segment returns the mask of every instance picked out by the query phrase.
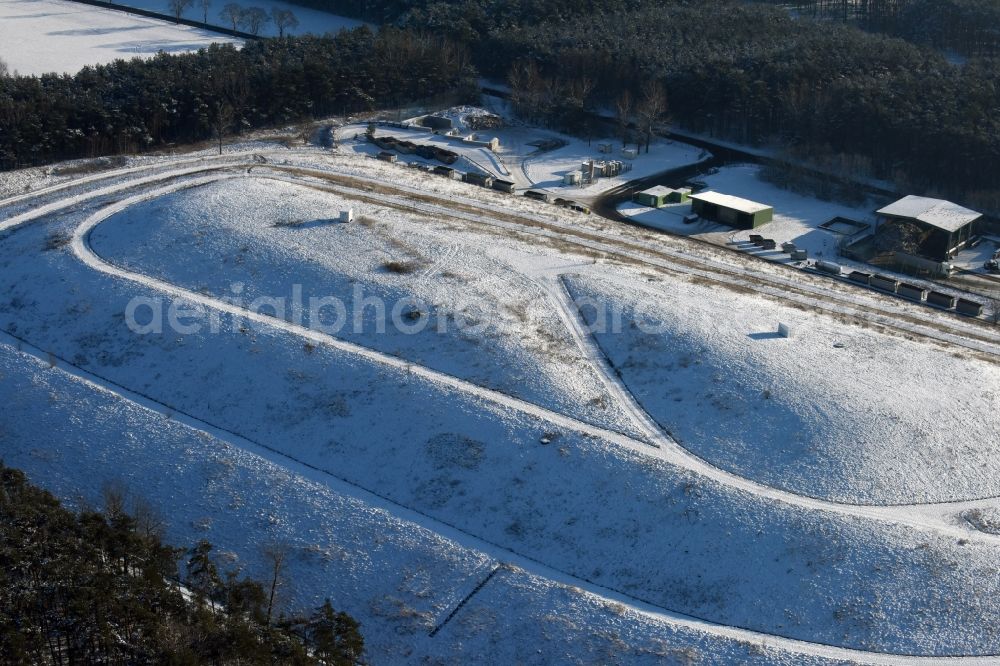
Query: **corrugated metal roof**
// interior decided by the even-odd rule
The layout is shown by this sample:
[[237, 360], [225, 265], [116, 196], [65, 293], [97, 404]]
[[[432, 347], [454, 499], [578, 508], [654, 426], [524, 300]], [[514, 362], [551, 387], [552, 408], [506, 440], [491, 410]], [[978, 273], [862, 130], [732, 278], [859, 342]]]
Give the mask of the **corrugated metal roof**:
[[877, 211], [881, 215], [914, 219], [934, 227], [947, 231], [952, 232], [981, 217], [980, 213], [960, 206], [949, 201], [912, 195], [909, 195]]
[[731, 195], [724, 194], [711, 191], [707, 191], [696, 194], [691, 194], [689, 198], [750, 214], [755, 214], [773, 208], [770, 206]]

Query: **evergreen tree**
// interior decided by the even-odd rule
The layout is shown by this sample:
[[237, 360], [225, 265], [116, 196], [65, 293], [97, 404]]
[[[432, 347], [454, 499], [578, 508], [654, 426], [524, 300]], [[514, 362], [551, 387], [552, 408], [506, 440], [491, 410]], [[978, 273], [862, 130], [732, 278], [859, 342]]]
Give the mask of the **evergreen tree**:
[[[177, 581], [177, 562], [183, 551], [164, 545], [157, 534], [137, 531], [135, 520], [121, 509], [123, 502], [110, 503], [110, 515], [91, 510], [75, 516], [49, 494], [30, 485], [22, 473], [0, 465], [0, 590], [0, 663], [155, 663], [189, 665], [234, 663], [304, 665], [322, 663], [311, 654], [299, 628], [308, 625], [307, 620], [289, 617], [270, 626], [266, 621], [264, 588], [258, 582], [229, 573], [222, 583], [211, 557], [212, 545], [203, 540], [187, 552], [187, 587], [203, 598], [218, 598], [218, 606], [186, 600]], [[355, 621], [330, 609], [334, 654], [355, 660], [329, 663], [356, 663], [364, 646]]]
[[359, 630], [360, 626], [353, 618], [342, 612], [335, 612], [328, 598], [312, 615], [307, 626], [307, 635], [315, 656], [321, 664], [328, 666], [350, 666], [361, 661], [363, 653], [363, 641]]

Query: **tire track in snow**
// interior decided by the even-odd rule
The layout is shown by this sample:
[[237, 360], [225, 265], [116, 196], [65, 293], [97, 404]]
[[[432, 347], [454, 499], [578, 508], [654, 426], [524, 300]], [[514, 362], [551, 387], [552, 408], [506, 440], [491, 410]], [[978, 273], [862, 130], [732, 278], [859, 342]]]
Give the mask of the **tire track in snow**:
[[[961, 537], [989, 538], [994, 535], [971, 534], [937, 520], [919, 520], [890, 511], [894, 509], [972, 506], [989, 498], [948, 502], [905, 504], [879, 506], [829, 501], [766, 486], [715, 467], [671, 442], [671, 447], [662, 449], [658, 456], [673, 464], [697, 471], [724, 484], [780, 502], [822, 510], [850, 509], [849, 513], [879, 520], [887, 520], [951, 533]], [[495, 391], [356, 345], [340, 342], [351, 352], [371, 356], [390, 359], [414, 372], [431, 373], [426, 377], [433, 381], [439, 379], [460, 391], [467, 391], [489, 401], [496, 399], [510, 407], [513, 401], [526, 413], [569, 429], [587, 433], [652, 456], [649, 445], [622, 434], [585, 423]], [[0, 232], [28, 223], [39, 217], [84, 201], [130, 189], [142, 184], [149, 184], [207, 171], [220, 171], [236, 167], [261, 166], [255, 162], [251, 164], [230, 164], [182, 168], [72, 197], [69, 202], [54, 202], [0, 223]], [[237, 176], [237, 174], [218, 174], [169, 186], [113, 204], [113, 210], [101, 216], [107, 209], [89, 218], [92, 228], [104, 218], [130, 205], [181, 189]], [[154, 288], [161, 289], [180, 298], [229, 312], [240, 309], [225, 302], [137, 274], [121, 271], [121, 277], [135, 281], [149, 280]], [[74, 241], [74, 252], [78, 244], [84, 254], [77, 254], [94, 268], [103, 272], [120, 271], [93, 254], [89, 263], [85, 258], [88, 253], [84, 243]], [[420, 213], [441, 214], [445, 209], [414, 202], [405, 207]], [[369, 192], [358, 192], [340, 184], [328, 188], [364, 200], [372, 200]], [[323, 344], [334, 339], [298, 326], [301, 334]], [[258, 174], [254, 176], [294, 183], [298, 181], [292, 177]], [[257, 314], [260, 323], [278, 325], [279, 321], [267, 315]], [[483, 218], [460, 214], [460, 218], [476, 223], [484, 224]], [[496, 221], [497, 225], [507, 228], [524, 228], [511, 223]], [[311, 169], [286, 167], [278, 170], [316, 172]], [[556, 236], [547, 230], [540, 230], [541, 235]]]
[[106, 219], [136, 204], [178, 191], [240, 176], [232, 174], [217, 174], [170, 185], [124, 199], [95, 212], [76, 228], [71, 244], [72, 251], [85, 264], [96, 271], [164, 293], [174, 298], [248, 320], [360, 357], [377, 364], [415, 375], [436, 385], [461, 392], [502, 409], [509, 409], [564, 429], [591, 436], [646, 456], [658, 458], [672, 465], [695, 472], [726, 486], [780, 503], [820, 511], [906, 525], [964, 538], [1000, 541], [1000, 535], [976, 533], [934, 520], [913, 516], [902, 509], [962, 505], [953, 502], [880, 506], [834, 502], [771, 487], [713, 466], [661, 435], [661, 441], [670, 445], [657, 448], [627, 435], [585, 422], [538, 405], [433, 369], [263, 313], [252, 311], [213, 296], [195, 292], [166, 281], [122, 268], [107, 262], [93, 251], [89, 244], [89, 233]]
[[[322, 344], [328, 344], [377, 362], [402, 367], [431, 381], [522, 412], [568, 429], [589, 434], [647, 455], [653, 455], [675, 465], [695, 471], [726, 485], [779, 502], [819, 510], [858, 515], [877, 520], [895, 522], [952, 534], [960, 538], [1000, 538], [996, 536], [969, 532], [935, 519], [919, 518], [899, 513], [894, 509], [969, 506], [986, 498], [967, 501], [907, 504], [880, 506], [833, 502], [766, 486], [710, 465], [677, 445], [653, 451], [648, 444], [619, 433], [598, 427], [535, 405], [367, 348], [337, 340], [306, 328], [278, 320], [268, 315], [256, 313], [252, 318], [263, 324], [279, 327]], [[237, 176], [237, 174], [216, 174], [172, 185], [126, 199], [98, 212], [77, 228], [73, 244], [74, 252], [92, 268], [166, 292], [182, 299], [239, 316], [244, 316], [248, 313], [231, 304], [107, 264], [89, 249], [82, 236], [105, 218], [131, 205], [178, 190]], [[141, 184], [149, 184], [202, 172], [258, 165], [245, 163], [189, 167], [166, 172], [72, 197], [69, 202], [55, 202], [9, 219], [0, 224], [0, 232], [28, 223], [39, 217], [87, 200], [134, 188]], [[419, 212], [441, 213], [441, 208], [414, 203], [410, 208]], [[276, 177], [257, 173], [254, 177], [268, 177], [287, 182], [296, 182], [289, 176]], [[370, 193], [356, 192], [356, 196], [369, 200]], [[333, 190], [353, 192], [343, 186], [333, 186]], [[482, 219], [463, 215], [471, 221], [482, 223]], [[509, 223], [497, 223], [510, 228], [519, 226]]]
[[609, 394], [629, 416], [653, 447], [658, 448], [677, 446], [673, 441], [638, 402], [624, 383], [618, 376], [607, 357], [600, 348], [589, 331], [589, 327], [583, 320], [577, 304], [572, 299], [558, 276], [546, 275], [537, 281], [549, 296], [556, 308], [558, 315], [584, 357], [595, 370]]
[[[198, 303], [301, 336], [385, 365], [406, 369], [432, 382], [472, 394], [478, 398], [546, 420], [566, 428], [598, 437], [648, 455], [655, 454], [648, 445], [628, 437], [592, 426], [497, 392], [470, 384], [463, 380], [397, 359], [364, 347], [340, 341], [266, 315], [249, 312], [225, 302], [186, 290], [169, 283], [118, 268], [105, 262], [86, 245], [91, 230], [109, 216], [141, 201], [158, 197], [170, 192], [237, 176], [217, 174], [144, 193], [104, 208], [77, 227], [72, 244], [73, 251], [84, 263], [98, 271], [170, 294], [187, 301]], [[638, 604], [637, 610], [661, 616], [667, 621], [695, 622], [695, 626], [714, 634], [744, 640], [766, 640], [770, 645], [797, 652], [836, 659], [849, 659], [881, 664], [913, 663], [917, 661], [932, 663], [959, 661], [966, 663], [995, 663], [995, 657], [954, 657], [950, 658], [907, 656], [867, 652], [803, 641], [722, 625], [678, 614], [664, 614], [658, 606], [553, 569], [544, 563], [531, 560], [535, 570], [541, 567], [544, 571], [538, 575], [548, 578], [585, 582], [581, 587], [601, 590], [593, 593], [606, 598], [626, 598]], [[887, 508], [837, 504], [777, 490], [713, 468], [707, 468], [684, 450], [655, 452], [656, 456], [725, 484], [778, 502], [821, 511], [868, 518], [880, 522], [902, 523], [937, 532], [946, 532], [967, 538], [988, 539], [991, 535], [974, 534], [934, 521], [920, 520], [897, 511], [902, 506], [930, 506], [926, 505], [904, 505]], [[172, 175], [160, 174], [145, 180], [153, 182], [209, 169], [197, 168], [192, 170], [183, 169]], [[44, 206], [32, 219], [83, 200], [78, 196], [69, 204]], [[31, 220], [22, 215], [2, 223], [0, 230], [12, 228]], [[324, 474], [330, 474], [278, 452], [273, 453]], [[90, 198], [112, 193], [115, 188], [104, 188]], [[119, 189], [130, 189], [139, 183], [130, 181]], [[462, 532], [463, 537], [481, 541], [479, 537]], [[402, 510], [413, 513], [414, 509], [398, 506]], [[362, 492], [375, 494], [365, 488]]]
[[[46, 351], [15, 335], [0, 330], [0, 341], [50, 366], [51, 370], [65, 373], [98, 391], [111, 394], [198, 431], [204, 432], [220, 442], [249, 452], [315, 482], [322, 483], [338, 493], [356, 499], [393, 516], [398, 520], [411, 523], [464, 547], [493, 558], [501, 564], [466, 599], [470, 598], [502, 569], [515, 572], [519, 569], [528, 574], [578, 589], [605, 602], [620, 604], [632, 611], [668, 625], [680, 626], [712, 636], [759, 645], [763, 648], [851, 663], [890, 666], [957, 664], [964, 666], [996, 666], [998, 655], [934, 657], [865, 651], [790, 638], [723, 624], [670, 610], [629, 594], [562, 571], [543, 562], [477, 536], [340, 477], [322, 468], [218, 426], [95, 374]], [[465, 604], [461, 602], [447, 618], [452, 620]]]

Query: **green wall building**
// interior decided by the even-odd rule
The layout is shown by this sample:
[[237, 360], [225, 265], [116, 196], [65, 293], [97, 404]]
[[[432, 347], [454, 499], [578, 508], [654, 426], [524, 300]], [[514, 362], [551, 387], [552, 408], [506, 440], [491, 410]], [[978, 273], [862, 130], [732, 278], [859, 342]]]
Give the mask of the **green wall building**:
[[754, 229], [773, 220], [773, 207], [734, 196], [710, 191], [690, 195], [692, 206], [692, 211], [704, 219], [743, 229]]

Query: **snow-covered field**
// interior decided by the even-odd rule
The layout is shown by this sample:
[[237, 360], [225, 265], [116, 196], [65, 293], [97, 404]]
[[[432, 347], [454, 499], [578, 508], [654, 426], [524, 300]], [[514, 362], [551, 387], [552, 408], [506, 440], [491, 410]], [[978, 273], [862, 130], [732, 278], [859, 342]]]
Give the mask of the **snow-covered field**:
[[[303, 325], [335, 325], [338, 313], [329, 307], [313, 322], [309, 299], [341, 298], [345, 308], [337, 336], [612, 429], [635, 432], [552, 312], [538, 278], [532, 275], [536, 256], [501, 246], [490, 247], [453, 224], [432, 220], [415, 221], [407, 216], [298, 185], [267, 179], [240, 179], [179, 192], [134, 207], [102, 224], [90, 238], [96, 252], [108, 261], [194, 290], [234, 298], [234, 283], [245, 303], [267, 297], [285, 298], [284, 318], [293, 319], [292, 296], [297, 284], [301, 292]], [[399, 327], [380, 319], [380, 308], [390, 320], [393, 311], [420, 313], [420, 319], [399, 319]], [[349, 208], [362, 219], [358, 224], [341, 224], [335, 220], [340, 211]], [[589, 262], [586, 257], [569, 257], [564, 263]], [[470, 335], [472, 327], [485, 327]]]
[[62, 0], [0, 0], [0, 58], [6, 62], [11, 70], [23, 75], [39, 75], [47, 73], [73, 74], [87, 65], [107, 64], [119, 59], [148, 58], [159, 52], [178, 53], [198, 50], [212, 43], [242, 43], [240, 40], [209, 31]]
[[475, 662], [488, 653], [495, 663], [593, 662], [625, 659], [631, 663], [701, 663], [824, 664], [836, 662], [768, 646], [758, 640], [714, 635], [711, 629], [679, 618], [671, 621], [516, 568], [503, 568], [433, 640], [427, 634], [501, 561], [441, 525], [435, 525], [444, 535], [420, 524], [421, 516], [408, 514], [363, 491], [283, 459], [279, 464], [267, 459], [268, 453], [244, 442], [237, 446], [122, 398], [17, 350], [6, 336], [0, 346], [0, 396], [7, 407], [0, 415], [4, 463], [21, 468], [73, 505], [99, 505], [102, 484], [111, 481], [148, 500], [170, 517], [168, 537], [177, 544], [205, 538], [221, 548], [225, 566], [263, 571], [261, 546], [273, 544], [288, 547], [292, 584], [282, 602], [317, 606], [327, 596], [360, 620], [371, 659], [380, 663], [410, 663], [424, 659], [457, 664]]
[[[612, 303], [624, 318], [621, 332], [596, 335], [624, 381], [651, 415], [687, 448], [712, 463], [769, 485], [844, 502], [880, 504], [959, 501], [1000, 495], [1000, 444], [996, 414], [1000, 404], [1000, 369], [997, 365], [848, 326], [838, 321], [702, 285], [662, 280], [624, 290], [627, 281], [584, 275], [566, 277], [574, 295]], [[777, 333], [778, 322], [791, 326], [793, 336], [787, 340]], [[644, 333], [642, 322], [656, 322]]]
[[[269, 16], [274, 9], [291, 11], [299, 22], [298, 26], [287, 29], [284, 34], [291, 35], [336, 33], [343, 29], [351, 29], [364, 25], [362, 21], [278, 0], [245, 0], [237, 3], [244, 8], [257, 7], [265, 10]], [[231, 29], [232, 25], [229, 20], [221, 17], [220, 13], [225, 5], [229, 4], [228, 0], [212, 0], [207, 11], [207, 24]], [[171, 13], [166, 0], [126, 0], [118, 4], [166, 14]], [[191, 20], [204, 21], [206, 15], [200, 0], [184, 11], [183, 17]], [[277, 37], [279, 32], [273, 21], [266, 23], [260, 31], [260, 35], [266, 37]]]
[[[667, 237], [348, 154], [263, 150], [271, 166], [234, 156], [187, 162], [145, 160], [116, 176], [0, 204], [0, 416], [0, 457], [64, 498], [92, 500], [106, 480], [123, 480], [171, 515], [171, 538], [182, 543], [209, 537], [237, 564], [260, 567], [260, 545], [284, 541], [295, 551], [293, 605], [312, 605], [326, 597], [361, 619], [373, 663], [468, 662], [487, 654], [498, 663], [606, 662], [695, 663], [909, 663], [884, 655], [1000, 655], [1000, 549], [996, 469], [1000, 371], [990, 355], [858, 324], [732, 286], [583, 244], [562, 228], [702, 259], [707, 271], [717, 258]], [[246, 311], [254, 298], [292, 298], [298, 286], [302, 297], [339, 297], [349, 312], [365, 294], [393, 303], [415, 296], [422, 332], [377, 331], [374, 309], [333, 332], [317, 331], [317, 316], [259, 303], [261, 315]], [[187, 303], [179, 325], [140, 335], [129, 329], [127, 312], [137, 296], [150, 306]], [[364, 180], [364, 188], [322, 181], [305, 168]], [[597, 307], [611, 314], [610, 328], [592, 334], [585, 325]], [[890, 315], [896, 306], [865, 294], [853, 302]], [[459, 315], [490, 326], [452, 329]], [[791, 340], [773, 334], [779, 320], [793, 325]], [[333, 221], [348, 206], [357, 216], [352, 224]], [[433, 631], [495, 571], [440, 631]], [[646, 318], [661, 324], [653, 333], [638, 328]], [[517, 228], [510, 215], [523, 215], [534, 225]]]

